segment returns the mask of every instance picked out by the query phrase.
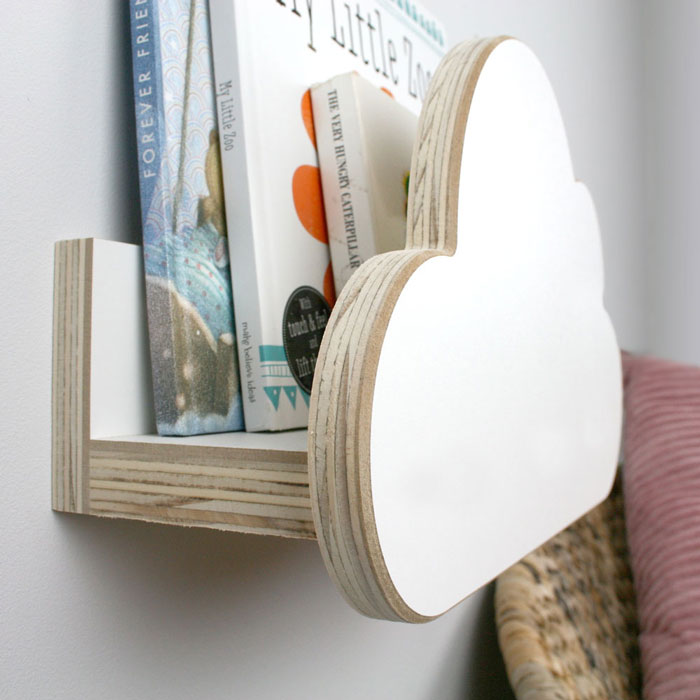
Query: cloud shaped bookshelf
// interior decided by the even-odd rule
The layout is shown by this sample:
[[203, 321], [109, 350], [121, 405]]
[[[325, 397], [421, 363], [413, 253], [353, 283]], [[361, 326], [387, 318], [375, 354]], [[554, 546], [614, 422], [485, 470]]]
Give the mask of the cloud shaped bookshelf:
[[440, 615], [601, 501], [609, 491], [616, 467], [621, 421], [620, 359], [614, 333], [603, 304], [603, 263], [594, 205], [584, 185], [575, 181], [563, 124], [551, 86], [533, 52], [516, 40], [497, 38], [464, 43], [448, 53], [434, 76], [422, 111], [412, 165], [407, 249], [372, 258], [353, 276], [338, 300], [322, 344], [312, 392], [309, 430], [274, 434], [230, 434], [164, 439], [153, 435], [139, 247], [89, 239], [57, 243], [54, 306], [53, 432], [53, 508], [63, 511], [317, 539], [329, 573], [349, 603], [366, 616], [421, 623]]

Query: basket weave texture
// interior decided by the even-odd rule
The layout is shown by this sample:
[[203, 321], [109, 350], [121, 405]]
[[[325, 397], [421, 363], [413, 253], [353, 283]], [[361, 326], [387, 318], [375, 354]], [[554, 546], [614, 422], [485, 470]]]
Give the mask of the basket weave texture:
[[608, 499], [574, 524], [505, 572], [497, 580], [495, 604], [499, 641], [511, 685], [518, 700], [598, 700], [639, 698], [641, 685], [636, 608], [626, 541], [622, 493], [619, 480]]

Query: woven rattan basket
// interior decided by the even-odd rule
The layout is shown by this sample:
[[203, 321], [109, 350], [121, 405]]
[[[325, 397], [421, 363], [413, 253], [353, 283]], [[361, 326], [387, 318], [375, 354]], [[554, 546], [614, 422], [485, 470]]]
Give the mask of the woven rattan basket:
[[626, 542], [622, 493], [619, 480], [608, 499], [595, 509], [500, 576], [497, 581], [495, 605], [499, 642], [511, 684], [518, 700], [578, 700], [639, 698], [641, 684], [635, 600]]

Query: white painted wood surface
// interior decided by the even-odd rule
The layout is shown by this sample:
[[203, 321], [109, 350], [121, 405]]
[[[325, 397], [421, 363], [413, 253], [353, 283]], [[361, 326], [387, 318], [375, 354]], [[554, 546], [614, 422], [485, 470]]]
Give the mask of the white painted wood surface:
[[92, 285], [90, 401], [90, 430], [92, 438], [103, 438], [109, 436], [151, 432], [155, 430], [146, 320], [144, 277], [141, 246], [94, 239], [93, 243], [92, 264], [92, 277], [97, 283]]
[[110, 436], [123, 442], [161, 445], [174, 445], [200, 447], [215, 447], [254, 450], [282, 451], [305, 454], [307, 450], [307, 430], [291, 430], [287, 431], [266, 433], [254, 433], [236, 432], [207, 434], [181, 437], [173, 436], [161, 436], [152, 433], [135, 435], [119, 436]]
[[381, 550], [395, 587], [410, 607], [425, 616], [441, 614], [602, 500], [609, 490], [615, 470], [621, 419], [621, 384], [619, 354], [612, 326], [603, 305], [603, 264], [594, 206], [584, 185], [574, 181], [565, 132], [552, 89], [537, 59], [523, 44], [509, 40], [495, 48], [481, 71], [469, 110], [459, 183], [458, 244], [454, 256], [427, 259], [408, 280], [393, 310], [382, 347], [375, 387], [371, 431], [371, 476], [373, 503]]
[[406, 251], [376, 257], [358, 270], [341, 295], [323, 341], [312, 395], [309, 450], [311, 499], [317, 535], [329, 571], [351, 605], [369, 616], [423, 623], [445, 612], [603, 499], [613, 483], [621, 424], [621, 378], [619, 350], [603, 301], [603, 266], [595, 209], [586, 188], [574, 180], [564, 128], [549, 81], [535, 56], [516, 40], [497, 38], [463, 43], [446, 55], [433, 80], [422, 112], [411, 170]]

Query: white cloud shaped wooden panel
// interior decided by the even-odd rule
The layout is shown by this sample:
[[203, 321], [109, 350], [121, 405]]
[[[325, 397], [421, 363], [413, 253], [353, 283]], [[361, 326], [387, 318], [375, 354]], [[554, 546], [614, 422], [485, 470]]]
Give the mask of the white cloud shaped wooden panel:
[[517, 40], [496, 38], [464, 43], [448, 53], [433, 79], [423, 110], [412, 164], [407, 250], [374, 257], [355, 274], [342, 293], [325, 336], [317, 368], [310, 426], [310, 470], [316, 527], [327, 568], [349, 601], [363, 613], [377, 617], [418, 622], [440, 615], [602, 500], [613, 482], [622, 423], [620, 358], [613, 329], [603, 305], [603, 261], [594, 205], [584, 185], [575, 181], [565, 131], [553, 91], [538, 59]]

